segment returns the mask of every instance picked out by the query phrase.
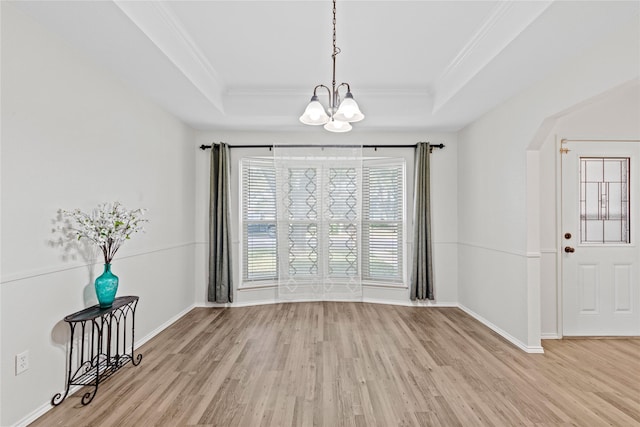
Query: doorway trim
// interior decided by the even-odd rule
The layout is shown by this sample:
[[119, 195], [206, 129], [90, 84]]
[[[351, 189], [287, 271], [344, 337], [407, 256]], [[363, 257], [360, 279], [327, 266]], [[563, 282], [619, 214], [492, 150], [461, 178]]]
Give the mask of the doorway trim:
[[562, 242], [561, 234], [563, 210], [562, 203], [563, 198], [562, 191], [562, 143], [563, 139], [558, 138], [558, 135], [555, 135], [556, 171], [556, 177], [555, 181], [556, 185], [556, 264], [556, 328], [557, 339], [562, 339], [564, 330], [563, 325], [563, 271]]

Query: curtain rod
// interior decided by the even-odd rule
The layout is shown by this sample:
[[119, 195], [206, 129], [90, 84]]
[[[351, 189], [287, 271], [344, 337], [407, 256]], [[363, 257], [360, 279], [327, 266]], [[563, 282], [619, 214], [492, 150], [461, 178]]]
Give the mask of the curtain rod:
[[[355, 148], [359, 147], [366, 148], [373, 148], [377, 150], [377, 148], [416, 148], [416, 143], [411, 145], [282, 145], [291, 148], [312, 148], [317, 147], [321, 148], [325, 147], [338, 148]], [[229, 148], [267, 148], [271, 151], [274, 145], [237, 145], [235, 146], [229, 145]], [[430, 150], [431, 152], [433, 148], [443, 149], [445, 145], [441, 143], [439, 144], [429, 144]], [[204, 144], [199, 147], [202, 150], [211, 149], [212, 145], [204, 145]]]

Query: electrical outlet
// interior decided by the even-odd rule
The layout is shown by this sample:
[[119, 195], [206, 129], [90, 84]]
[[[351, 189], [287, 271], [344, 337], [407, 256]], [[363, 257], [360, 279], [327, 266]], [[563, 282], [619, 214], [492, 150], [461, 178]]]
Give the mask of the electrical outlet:
[[20, 374], [25, 371], [29, 368], [29, 354], [28, 350], [18, 354], [15, 356], [16, 362], [15, 370], [16, 374], [16, 375]]

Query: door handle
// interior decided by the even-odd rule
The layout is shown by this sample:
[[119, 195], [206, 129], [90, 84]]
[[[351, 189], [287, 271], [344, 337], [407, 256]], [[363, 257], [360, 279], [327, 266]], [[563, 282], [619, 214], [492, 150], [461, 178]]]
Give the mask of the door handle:
[[564, 249], [565, 252], [568, 253], [574, 253], [575, 251], [576, 250], [572, 247], [568, 246], [567, 245]]

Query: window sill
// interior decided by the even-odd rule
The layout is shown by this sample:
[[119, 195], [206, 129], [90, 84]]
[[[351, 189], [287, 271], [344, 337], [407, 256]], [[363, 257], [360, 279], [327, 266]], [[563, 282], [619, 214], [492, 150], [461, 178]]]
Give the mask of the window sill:
[[[246, 282], [240, 285], [237, 289], [240, 291], [258, 289], [263, 289], [274, 288], [278, 287], [278, 282], [267, 281], [269, 282]], [[401, 283], [380, 283], [376, 282], [364, 281], [361, 286], [368, 288], [380, 288], [403, 289], [408, 289], [408, 285]]]

